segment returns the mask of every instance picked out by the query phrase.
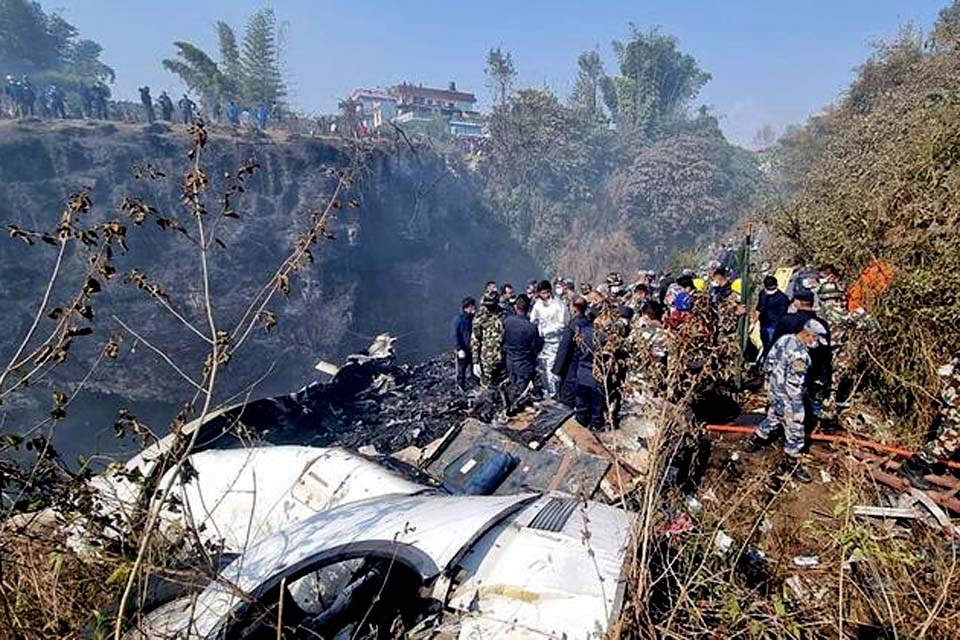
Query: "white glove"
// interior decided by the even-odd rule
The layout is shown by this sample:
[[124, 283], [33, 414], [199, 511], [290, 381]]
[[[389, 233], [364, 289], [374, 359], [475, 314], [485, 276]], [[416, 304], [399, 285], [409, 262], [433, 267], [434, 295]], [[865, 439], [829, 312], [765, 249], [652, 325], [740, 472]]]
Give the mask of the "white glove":
[[473, 367], [473, 372], [476, 377], [480, 377], [481, 376], [481, 372], [480, 365], [478, 364], [474, 364]]
[[457, 351], [457, 358], [462, 360], [466, 359], [467, 355], [465, 351], [461, 349]]

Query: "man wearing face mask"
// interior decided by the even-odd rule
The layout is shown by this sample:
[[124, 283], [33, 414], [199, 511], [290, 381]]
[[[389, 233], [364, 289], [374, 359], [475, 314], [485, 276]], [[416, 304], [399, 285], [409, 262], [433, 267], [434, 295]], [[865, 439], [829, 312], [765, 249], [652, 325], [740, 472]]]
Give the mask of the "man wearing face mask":
[[766, 387], [768, 397], [767, 416], [757, 427], [749, 445], [749, 451], [756, 452], [771, 443], [776, 431], [783, 429], [785, 459], [780, 470], [793, 474], [796, 479], [802, 482], [810, 482], [811, 476], [800, 460], [800, 455], [805, 445], [806, 436], [804, 423], [808, 401], [808, 372], [811, 366], [811, 350], [829, 348], [827, 328], [817, 320], [811, 319], [796, 333], [783, 336], [772, 347], [765, 363]]
[[557, 396], [559, 377], [552, 371], [563, 333], [569, 319], [567, 307], [561, 300], [553, 295], [552, 287], [549, 281], [543, 280], [537, 286], [537, 298], [529, 319], [537, 326], [544, 343], [538, 359], [538, 365], [542, 378], [546, 394], [550, 399]]

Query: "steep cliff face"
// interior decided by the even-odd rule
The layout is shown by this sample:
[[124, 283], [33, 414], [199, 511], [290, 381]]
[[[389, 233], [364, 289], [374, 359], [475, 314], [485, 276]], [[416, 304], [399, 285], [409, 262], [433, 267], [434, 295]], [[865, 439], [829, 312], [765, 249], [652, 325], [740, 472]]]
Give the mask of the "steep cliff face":
[[[337, 358], [367, 343], [372, 335], [386, 331], [400, 337], [399, 358], [418, 361], [448, 348], [449, 321], [463, 295], [476, 294], [487, 278], [534, 278], [538, 268], [488, 213], [470, 173], [423, 148], [383, 145], [367, 151], [355, 188], [360, 208], [343, 207], [332, 230], [337, 239], [323, 243], [291, 293], [270, 306], [280, 319], [274, 332], [261, 332], [231, 363], [225, 392], [235, 392], [273, 368], [257, 393], [284, 390], [312, 378], [312, 366], [319, 357]], [[0, 132], [0, 220], [33, 229], [52, 229], [68, 195], [82, 186], [90, 186], [95, 219], [122, 218], [118, 205], [125, 196], [143, 197], [163, 215], [187, 216], [179, 199], [189, 140], [185, 129], [155, 125], [149, 128], [105, 123], [4, 123]], [[261, 165], [236, 205], [240, 220], [226, 220], [217, 233], [226, 246], [213, 257], [212, 280], [218, 320], [228, 326], [241, 314], [252, 292], [261, 286], [291, 249], [295, 234], [304, 227], [309, 213], [323, 207], [330, 187], [328, 168], [347, 165], [353, 152], [333, 140], [244, 140], [213, 132], [202, 161], [212, 179], [211, 209], [224, 176], [251, 158]], [[99, 345], [118, 328], [111, 315], [120, 318], [195, 374], [204, 354], [203, 344], [154, 302], [117, 277], [99, 301], [94, 338], [57, 372], [55, 380], [69, 381], [84, 373]], [[169, 294], [172, 303], [198, 325], [203, 322], [197, 250], [193, 244], [148, 222], [136, 229], [130, 222], [129, 252], [117, 260], [118, 270], [142, 269]], [[7, 239], [0, 244], [0, 298], [6, 302], [2, 322], [8, 345], [28, 324], [49, 270], [53, 247]], [[155, 355], [127, 335], [120, 360], [98, 369], [87, 388], [143, 401], [183, 399], [188, 389]], [[130, 167], [148, 162], [167, 177], [153, 181], [135, 180]], [[75, 281], [82, 269], [80, 255], [68, 260]]]

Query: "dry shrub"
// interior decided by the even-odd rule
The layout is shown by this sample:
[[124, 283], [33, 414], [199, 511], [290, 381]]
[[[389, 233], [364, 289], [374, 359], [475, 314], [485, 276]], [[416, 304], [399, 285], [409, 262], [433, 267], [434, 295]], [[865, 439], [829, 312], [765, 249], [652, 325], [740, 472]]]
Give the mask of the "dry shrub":
[[117, 581], [122, 574], [123, 561], [106, 555], [82, 557], [66, 547], [65, 536], [52, 519], [43, 514], [5, 523], [0, 537], [0, 606], [3, 610], [4, 628], [0, 628], [0, 637], [30, 639], [107, 637], [107, 617], [103, 613], [117, 596], [122, 583]]
[[[735, 459], [726, 443], [714, 444], [709, 468], [697, 492], [703, 508], [690, 509], [679, 490], [663, 490], [662, 482], [652, 479], [661, 496], [640, 508], [634, 553], [628, 572], [628, 603], [613, 636], [619, 638], [697, 638], [720, 637], [769, 638], [905, 637], [952, 638], [960, 612], [960, 574], [956, 545], [935, 527], [916, 519], [903, 526], [875, 518], [856, 518], [852, 513], [853, 505], [890, 505], [889, 491], [870, 482], [862, 465], [840, 457], [824, 467], [833, 478], [829, 483], [799, 484], [777, 477], [775, 454]], [[816, 556], [817, 566], [800, 569], [792, 560], [797, 556]], [[665, 446], [657, 468], [668, 469], [675, 452]], [[717, 538], [726, 535], [733, 539], [726, 553], [717, 552]], [[691, 529], [668, 534], [669, 527], [688, 518]]]

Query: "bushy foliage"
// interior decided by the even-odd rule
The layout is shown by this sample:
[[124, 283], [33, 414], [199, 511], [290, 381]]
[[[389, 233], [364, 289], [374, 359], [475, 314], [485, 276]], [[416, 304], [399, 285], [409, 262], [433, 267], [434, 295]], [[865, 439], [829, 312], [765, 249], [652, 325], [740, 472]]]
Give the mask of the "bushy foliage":
[[[960, 57], [952, 17], [958, 14], [957, 3], [946, 9], [927, 45], [913, 30], [905, 30], [896, 41], [881, 46], [863, 66], [843, 101], [779, 145], [780, 166], [788, 173], [782, 183], [794, 189], [786, 206], [775, 217], [776, 228], [807, 262], [836, 264], [852, 279], [871, 261], [884, 260], [897, 270], [892, 286], [875, 311], [882, 331], [859, 347], [881, 400], [900, 415], [917, 415], [928, 420], [937, 391], [936, 364], [960, 347], [960, 301], [956, 284], [960, 266], [960, 113]], [[799, 165], [807, 175], [790, 172], [790, 165]]]
[[245, 29], [242, 50], [238, 45], [234, 30], [222, 20], [217, 23], [218, 45], [220, 60], [216, 61], [202, 49], [188, 42], [176, 41], [174, 45], [177, 51], [177, 57], [163, 60], [162, 64], [169, 71], [179, 76], [188, 88], [209, 103], [233, 100], [252, 106], [260, 104], [267, 106], [282, 101], [286, 94], [286, 90], [281, 61], [281, 49], [278, 39], [278, 29], [275, 15], [271, 9], [263, 9], [252, 15]]
[[727, 143], [714, 117], [704, 108], [690, 114], [689, 105], [709, 77], [690, 56], [679, 51], [674, 39], [657, 32], [644, 33], [633, 28], [629, 42], [614, 44], [620, 75], [606, 76], [599, 52], [590, 50], [579, 56], [573, 94], [567, 107], [549, 90], [523, 89], [507, 96], [494, 110], [489, 121], [490, 142], [483, 166], [490, 201], [512, 232], [548, 270], [558, 269], [581, 278], [592, 279], [614, 267], [630, 272], [641, 266], [664, 265], [672, 252], [715, 239], [747, 211], [763, 183], [753, 154]]
[[99, 59], [103, 48], [96, 42], [79, 38], [79, 32], [74, 26], [57, 13], [45, 13], [39, 2], [24, 0], [0, 0], [0, 69], [7, 73], [21, 73], [66, 84], [104, 80], [114, 81], [114, 71]]

